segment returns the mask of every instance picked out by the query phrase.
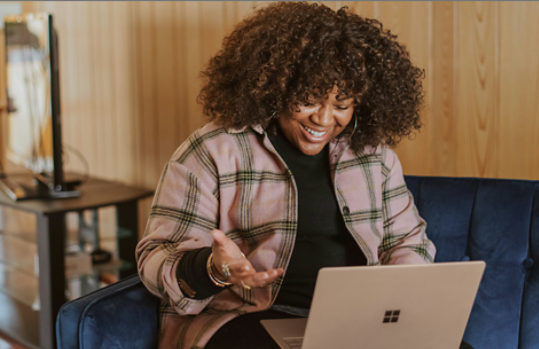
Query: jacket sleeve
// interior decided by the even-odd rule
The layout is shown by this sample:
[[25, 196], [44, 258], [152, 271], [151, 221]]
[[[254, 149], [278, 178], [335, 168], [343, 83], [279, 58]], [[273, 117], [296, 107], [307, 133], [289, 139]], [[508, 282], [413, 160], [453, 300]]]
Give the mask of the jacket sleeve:
[[190, 298], [183, 294], [178, 284], [177, 271], [178, 263], [186, 252], [205, 247], [210, 247], [212, 243], [211, 231], [218, 226], [219, 202], [217, 194], [217, 178], [211, 161], [201, 161], [209, 159], [201, 159], [202, 151], [191, 151], [191, 155], [186, 154], [192, 146], [184, 147], [182, 152], [183, 145], [166, 165], [161, 176], [152, 204], [149, 218], [144, 237], [138, 244], [136, 249], [137, 265], [141, 279], [150, 292], [164, 300], [180, 315], [199, 314], [213, 298], [199, 300]]
[[410, 264], [433, 263], [436, 251], [434, 244], [428, 238], [426, 234], [426, 223], [419, 215], [412, 195], [406, 186], [400, 162], [395, 153], [390, 149], [386, 148], [383, 152], [382, 161], [382, 171], [385, 178], [383, 183], [382, 194], [383, 217], [384, 221], [383, 228], [383, 239], [378, 251], [381, 264]]

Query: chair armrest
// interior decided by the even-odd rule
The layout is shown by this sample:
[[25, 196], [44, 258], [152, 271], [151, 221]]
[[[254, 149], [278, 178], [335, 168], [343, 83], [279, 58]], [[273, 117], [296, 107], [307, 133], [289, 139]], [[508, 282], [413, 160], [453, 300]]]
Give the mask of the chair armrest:
[[148, 349], [157, 347], [157, 342], [159, 319], [158, 315], [160, 300], [149, 292], [142, 283], [138, 275], [134, 275], [109, 286], [67, 303], [63, 305], [58, 314], [56, 326], [57, 345], [59, 349], [87, 348], [119, 348]]

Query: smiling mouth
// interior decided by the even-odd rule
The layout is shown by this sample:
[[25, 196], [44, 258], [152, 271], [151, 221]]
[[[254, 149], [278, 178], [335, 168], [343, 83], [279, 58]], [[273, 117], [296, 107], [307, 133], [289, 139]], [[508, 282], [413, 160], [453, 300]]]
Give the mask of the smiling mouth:
[[317, 132], [313, 130], [302, 124], [301, 124], [306, 131], [312, 135], [316, 137], [320, 137], [324, 136], [327, 132], [328, 131], [322, 132]]

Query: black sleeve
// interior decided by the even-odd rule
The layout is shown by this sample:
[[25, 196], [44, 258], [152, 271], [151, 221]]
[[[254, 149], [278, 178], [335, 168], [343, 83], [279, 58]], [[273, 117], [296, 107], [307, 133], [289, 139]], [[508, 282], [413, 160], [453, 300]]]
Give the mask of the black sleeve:
[[206, 264], [209, 257], [212, 251], [211, 247], [204, 248], [193, 250], [185, 253], [179, 262], [177, 269], [177, 276], [180, 287], [185, 296], [189, 298], [200, 300], [208, 298], [225, 289], [214, 284], [207, 273]]

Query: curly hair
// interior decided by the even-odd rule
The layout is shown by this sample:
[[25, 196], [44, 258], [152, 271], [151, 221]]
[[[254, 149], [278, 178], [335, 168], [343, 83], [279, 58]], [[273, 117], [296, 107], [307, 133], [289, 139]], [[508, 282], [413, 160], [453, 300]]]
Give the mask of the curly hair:
[[224, 39], [220, 51], [210, 59], [205, 71], [200, 72], [205, 83], [197, 99], [203, 106], [204, 113], [209, 119], [225, 127], [238, 128], [260, 124], [273, 134], [276, 127], [275, 117], [309, 100], [325, 98], [336, 84], [338, 88], [338, 100], [354, 98], [354, 117], [349, 124], [357, 123], [357, 129], [349, 140], [352, 150], [359, 151], [368, 145], [375, 147], [382, 143], [392, 146], [396, 145], [401, 139], [421, 127], [419, 112], [422, 106], [424, 96], [422, 87], [423, 71], [412, 64], [405, 46], [396, 41], [397, 36], [386, 30], [378, 20], [359, 17], [344, 7], [336, 12], [322, 4], [301, 2], [277, 2], [259, 10], [236, 25], [233, 32]]

